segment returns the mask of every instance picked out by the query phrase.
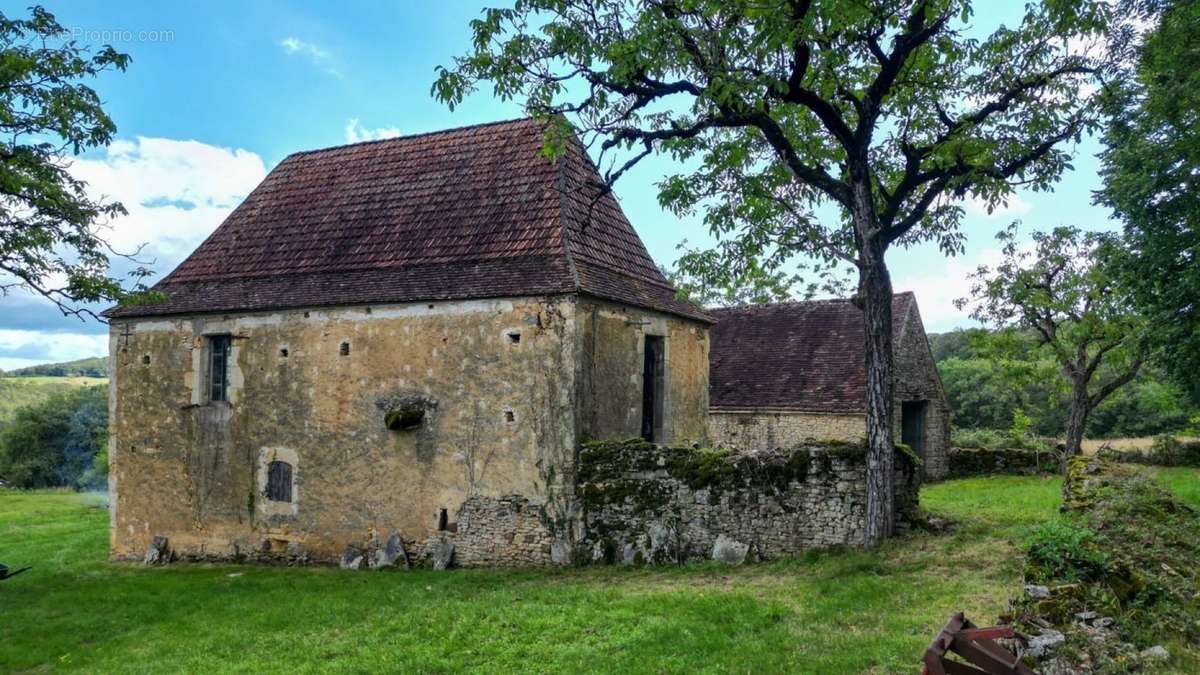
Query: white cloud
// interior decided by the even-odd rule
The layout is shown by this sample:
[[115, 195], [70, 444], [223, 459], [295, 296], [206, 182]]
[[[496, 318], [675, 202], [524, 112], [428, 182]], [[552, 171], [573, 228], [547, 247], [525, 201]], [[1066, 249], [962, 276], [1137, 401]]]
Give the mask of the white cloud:
[[922, 265], [919, 271], [901, 272], [896, 269], [909, 269], [893, 262], [894, 287], [897, 292], [912, 290], [915, 294], [926, 330], [930, 332], [943, 332], [958, 328], [978, 325], [969, 315], [969, 311], [956, 308], [953, 301], [969, 295], [971, 283], [968, 277], [975, 272], [980, 265], [994, 266], [1004, 258], [1000, 249], [991, 248], [969, 258], [939, 258], [941, 265]]
[[988, 204], [984, 200], [977, 197], [968, 198], [963, 204], [968, 214], [986, 218], [1008, 218], [1028, 214], [1033, 208], [1032, 204], [1015, 195], [1010, 195], [1006, 201], [993, 207], [992, 211], [988, 213]]
[[326, 72], [336, 77], [341, 77], [341, 73], [333, 65], [333, 54], [313, 43], [289, 36], [280, 41], [279, 45], [287, 55], [296, 55], [308, 58], [312, 64], [320, 67]]
[[67, 361], [76, 359], [106, 355], [108, 351], [108, 336], [91, 334], [48, 334], [36, 331], [0, 329], [0, 369], [10, 370], [42, 363]]
[[344, 129], [345, 138], [348, 143], [352, 143], [364, 141], [399, 137], [402, 131], [396, 127], [382, 127], [374, 129], [367, 129], [361, 126], [358, 119], [349, 119]]
[[[208, 236], [267, 174], [263, 159], [249, 150], [220, 147], [190, 140], [140, 137], [115, 141], [101, 157], [73, 160], [68, 169], [72, 175], [88, 183], [89, 196], [122, 203], [129, 213], [106, 222], [102, 235], [118, 252], [131, 252], [146, 244], [137, 259], [155, 261], [151, 267], [158, 273], [148, 281], [157, 281]], [[94, 323], [74, 325], [59, 315], [59, 311], [42, 297], [16, 290], [7, 296], [0, 296], [0, 368], [9, 369], [28, 365], [100, 355], [107, 352], [106, 338]], [[115, 257], [113, 275], [129, 265]]]
[[145, 242], [147, 254], [174, 261], [193, 250], [267, 174], [262, 158], [249, 150], [219, 147], [196, 141], [138, 137], [135, 141], [121, 140], [110, 145], [104, 158], [75, 160], [69, 170], [74, 176], [87, 182], [89, 195], [122, 202], [129, 213], [110, 222], [107, 237], [115, 248], [128, 253]]

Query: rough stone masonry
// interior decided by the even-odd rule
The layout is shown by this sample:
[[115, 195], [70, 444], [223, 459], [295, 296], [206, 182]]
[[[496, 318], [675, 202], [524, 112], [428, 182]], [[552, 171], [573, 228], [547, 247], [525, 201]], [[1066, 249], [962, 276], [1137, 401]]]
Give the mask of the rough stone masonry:
[[[582, 453], [579, 491], [583, 510], [583, 536], [576, 548], [578, 559], [585, 562], [651, 563], [680, 562], [697, 556], [728, 560], [730, 550], [763, 559], [792, 555], [807, 549], [859, 544], [862, 540], [865, 503], [865, 446], [859, 442], [809, 441], [791, 449], [742, 454], [697, 448], [657, 447], [639, 440], [587, 444]], [[899, 446], [895, 479], [897, 531], [905, 529], [916, 507], [920, 473], [919, 462], [906, 447]]]

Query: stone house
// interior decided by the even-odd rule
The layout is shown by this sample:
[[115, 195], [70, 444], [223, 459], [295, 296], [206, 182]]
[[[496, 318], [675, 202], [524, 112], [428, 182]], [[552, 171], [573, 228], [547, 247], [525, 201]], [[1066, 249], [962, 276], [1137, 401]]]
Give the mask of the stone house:
[[[709, 441], [714, 445], [748, 451], [794, 446], [808, 439], [856, 440], [865, 438], [866, 387], [864, 326], [861, 311], [848, 300], [821, 300], [710, 310], [717, 322], [710, 331], [710, 398]], [[910, 446], [922, 459], [926, 478], [939, 478], [945, 476], [949, 441], [950, 407], [933, 359], [914, 294], [898, 293], [893, 300], [895, 420], [896, 439]]]
[[[796, 323], [799, 304], [719, 312], [710, 366], [710, 314], [677, 297], [577, 141], [553, 164], [542, 157], [544, 126], [529, 119], [295, 153], [282, 161], [199, 247], [157, 286], [165, 302], [110, 309], [110, 550], [115, 559], [137, 559], [160, 537], [178, 557], [387, 563], [403, 557], [464, 565], [540, 565], [582, 559], [662, 559], [666, 534], [680, 557], [732, 540], [767, 556], [859, 540], [865, 488], [861, 451], [799, 442], [809, 436], [850, 438], [863, 413], [853, 407], [854, 361], [863, 326], [839, 305], [835, 323]], [[944, 442], [946, 406], [939, 382], [919, 359], [898, 367], [900, 399], [926, 402], [923, 452], [930, 458]], [[737, 458], [730, 476], [774, 476], [768, 484], [699, 484], [710, 456], [696, 446], [717, 443], [751, 451], [796, 442], [791, 452]], [[929, 355], [911, 295], [897, 297], [898, 355]], [[899, 467], [895, 484], [913, 505], [919, 479], [912, 467]], [[671, 447], [669, 452], [619, 444], [632, 437]], [[653, 510], [625, 499], [628, 491], [653, 495]], [[615, 451], [585, 451], [589, 441], [618, 443]], [[794, 377], [814, 362], [825, 379]]]
[[318, 562], [339, 560], [347, 550], [392, 539], [418, 558], [430, 543], [453, 538], [458, 564], [540, 564], [566, 561], [574, 524], [573, 469], [582, 439], [637, 437], [678, 444], [701, 443], [707, 428], [709, 315], [676, 297], [611, 194], [597, 191], [598, 174], [578, 143], [554, 164], [542, 157], [543, 127], [528, 119], [298, 153], [285, 158], [207, 240], [155, 287], [168, 298], [164, 303], [113, 308], [111, 318], [111, 555], [119, 560], [140, 557], [155, 536], [166, 536], [176, 556], [199, 558], [289, 556]]

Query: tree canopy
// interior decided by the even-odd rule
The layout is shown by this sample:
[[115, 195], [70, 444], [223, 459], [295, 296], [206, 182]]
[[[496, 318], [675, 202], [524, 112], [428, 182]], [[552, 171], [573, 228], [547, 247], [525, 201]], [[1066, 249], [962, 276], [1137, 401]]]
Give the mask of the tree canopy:
[[994, 326], [1028, 329], [1059, 365], [1071, 387], [1070, 414], [1065, 432], [1068, 454], [1078, 454], [1090, 413], [1111, 394], [1135, 378], [1146, 359], [1145, 340], [1147, 321], [1134, 307], [1120, 272], [1127, 256], [1114, 234], [1106, 232], [1087, 232], [1071, 227], [1059, 227], [1050, 232], [1033, 232], [1033, 249], [1024, 248], [1019, 242], [1015, 224], [998, 235], [1003, 244], [1003, 261], [993, 268], [982, 265], [974, 275], [970, 298], [958, 300], [959, 307], [970, 306], [972, 318]]
[[[608, 186], [645, 157], [662, 152], [689, 168], [659, 185], [662, 205], [682, 214], [702, 207], [708, 227], [719, 238], [716, 255], [691, 257], [693, 275], [716, 274], [716, 283], [771, 274], [803, 254], [822, 272], [843, 263], [858, 271], [858, 299], [866, 327], [868, 473], [866, 542], [873, 545], [891, 528], [893, 471], [891, 282], [884, 256], [891, 245], [934, 241], [947, 253], [962, 250], [962, 198], [973, 197], [993, 206], [1004, 201], [1017, 185], [1045, 190], [1066, 167], [1069, 155], [1061, 146], [1095, 124], [1088, 87], [1106, 68], [1099, 51], [1112, 16], [1108, 2], [1060, 0], [1029, 4], [1017, 27], [1000, 26], [982, 39], [969, 36], [972, 7], [968, 0], [516, 0], [512, 7], [489, 9], [472, 24], [474, 48], [438, 74], [432, 93], [453, 107], [484, 81], [503, 99], [520, 98], [530, 113], [559, 121], [546, 144], [551, 157], [563, 150], [572, 123], [587, 144], [596, 146]], [[837, 217], [818, 218], [819, 208], [830, 207]]]
[[28, 19], [14, 19], [0, 13], [0, 296], [18, 288], [45, 296], [65, 313], [78, 316], [93, 315], [84, 303], [111, 300], [135, 301], [153, 298], [138, 281], [149, 274], [141, 265], [132, 272], [135, 283], [128, 290], [109, 273], [110, 255], [121, 255], [110, 248], [101, 231], [108, 220], [126, 212], [120, 203], [101, 201], [88, 196], [85, 183], [70, 175], [68, 156], [111, 143], [116, 128], [95, 91], [81, 82], [111, 70], [125, 70], [130, 58], [107, 45], [94, 53], [65, 38], [66, 32], [49, 11], [34, 6]]
[[1135, 257], [1126, 270], [1138, 304], [1153, 318], [1156, 339], [1170, 350], [1162, 364], [1200, 393], [1200, 3], [1193, 0], [1141, 0], [1132, 4], [1131, 11], [1146, 16], [1152, 25], [1136, 54], [1136, 68], [1113, 86], [1107, 109], [1110, 114], [1104, 136], [1103, 169], [1104, 187], [1097, 193], [1097, 201], [1113, 208], [1120, 219]]

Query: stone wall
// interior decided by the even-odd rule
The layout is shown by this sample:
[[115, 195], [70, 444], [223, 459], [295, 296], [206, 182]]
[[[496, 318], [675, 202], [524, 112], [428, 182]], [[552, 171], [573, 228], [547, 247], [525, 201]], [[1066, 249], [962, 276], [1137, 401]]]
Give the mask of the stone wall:
[[[865, 501], [865, 447], [856, 443], [812, 443], [784, 451], [767, 451], [744, 455], [726, 451], [656, 446], [636, 441], [585, 444], [580, 458], [580, 487], [584, 532], [575, 549], [578, 560], [594, 562], [681, 562], [689, 558], [712, 556], [717, 542], [746, 547], [751, 555], [770, 559], [807, 550], [862, 542]], [[897, 530], [904, 530], [917, 503], [918, 479], [911, 456], [898, 450], [896, 482]]]
[[1058, 457], [1051, 451], [1036, 451], [1020, 449], [998, 449], [952, 448], [948, 454], [948, 469], [945, 477], [953, 478], [998, 474], [1024, 474], [1057, 473], [1059, 469]]
[[[155, 536], [167, 536], [177, 556], [189, 558], [290, 558], [321, 563], [340, 561], [348, 546], [368, 551], [397, 532], [414, 558], [420, 559], [430, 537], [454, 540], [459, 565], [544, 564], [554, 543], [566, 551], [578, 519], [575, 501], [575, 462], [581, 436], [630, 435], [626, 426], [642, 414], [627, 391], [640, 389], [642, 335], [654, 330], [668, 339], [669, 427], [681, 439], [700, 440], [707, 406], [706, 325], [590, 301], [583, 310], [576, 296], [401, 304], [113, 321], [111, 328], [110, 441], [111, 555], [119, 559], [140, 558]], [[209, 401], [206, 367], [212, 335], [230, 335], [228, 401]], [[293, 484], [288, 502], [267, 499], [268, 471], [279, 462], [289, 465]], [[610, 407], [595, 416], [583, 414], [597, 400]], [[592, 316], [603, 316], [604, 331], [593, 331]], [[420, 412], [410, 429], [406, 414]]]
[[654, 440], [665, 443], [705, 443], [708, 403], [708, 329], [706, 324], [592, 299], [582, 299], [576, 308], [580, 350], [578, 383], [579, 439], [624, 439], [641, 435], [643, 360], [646, 335], [664, 337], [666, 374], [663, 407], [663, 437]]
[[895, 334], [894, 387], [894, 406], [896, 438], [901, 439], [901, 419], [902, 403], [906, 401], [927, 401], [925, 420], [924, 449], [920, 454], [924, 462], [923, 469], [925, 477], [935, 479], [945, 477], [947, 470], [947, 457], [950, 445], [950, 432], [951, 410], [929, 346], [928, 339], [915, 302], [909, 304], [909, 314], [900, 321], [900, 330]]
[[711, 411], [709, 422], [709, 438], [711, 445], [745, 452], [793, 447], [810, 439], [831, 439], [849, 441], [856, 441], [865, 437], [865, 417], [860, 414], [838, 414], [787, 412], [741, 412]]

